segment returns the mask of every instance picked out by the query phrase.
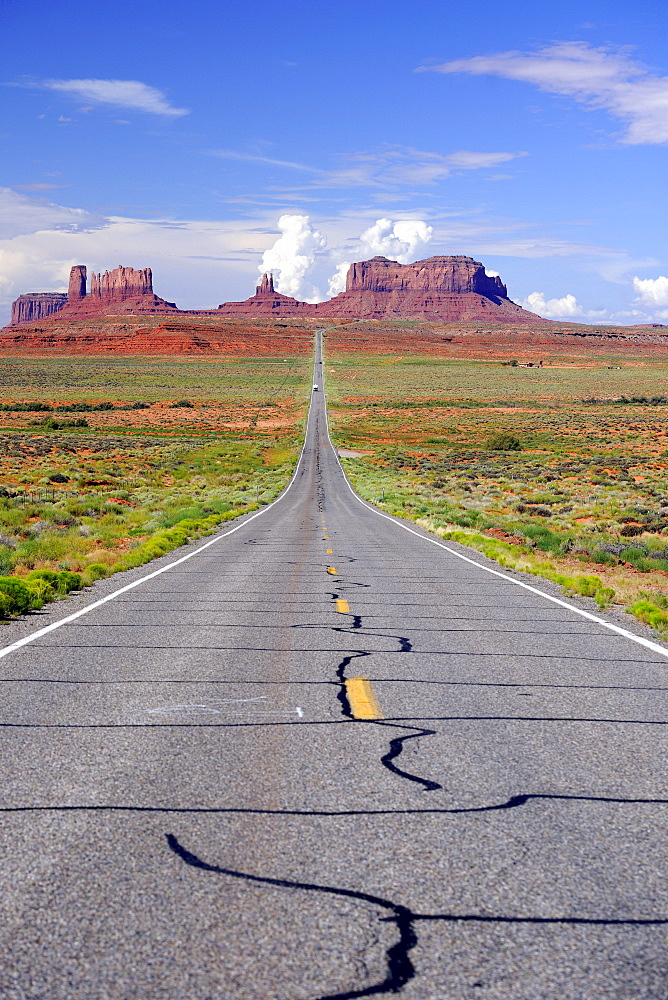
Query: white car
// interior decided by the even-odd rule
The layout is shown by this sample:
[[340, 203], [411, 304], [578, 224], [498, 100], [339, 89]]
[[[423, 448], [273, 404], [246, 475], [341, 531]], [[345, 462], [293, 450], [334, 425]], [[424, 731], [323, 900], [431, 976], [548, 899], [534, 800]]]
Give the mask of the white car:
[[314, 384], [313, 387], [313, 391], [318, 391], [319, 388], [317, 384]]

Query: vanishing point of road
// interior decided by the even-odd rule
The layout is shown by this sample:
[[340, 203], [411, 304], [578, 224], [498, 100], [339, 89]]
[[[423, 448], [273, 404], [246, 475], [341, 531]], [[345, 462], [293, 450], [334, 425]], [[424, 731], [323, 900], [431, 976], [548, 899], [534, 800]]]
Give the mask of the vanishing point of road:
[[[668, 793], [664, 778], [668, 652], [615, 612], [607, 624], [556, 591], [372, 509], [351, 492], [329, 440], [322, 389], [313, 394], [305, 443], [291, 486], [275, 504], [201, 541], [7, 628], [13, 643], [0, 650], [0, 719], [2, 732], [0, 998], [13, 1000], [336, 1000], [397, 994], [412, 1000], [663, 1000], [668, 997], [668, 887], [665, 858]], [[317, 339], [314, 380], [322, 387], [321, 344]]]

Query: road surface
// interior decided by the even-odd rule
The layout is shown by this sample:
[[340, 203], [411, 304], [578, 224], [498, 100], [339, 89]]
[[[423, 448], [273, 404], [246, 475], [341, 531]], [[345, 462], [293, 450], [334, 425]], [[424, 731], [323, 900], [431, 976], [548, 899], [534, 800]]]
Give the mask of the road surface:
[[[328, 438], [324, 392], [314, 392], [304, 451], [292, 485], [280, 500], [255, 517], [10, 627], [14, 639], [61, 622], [0, 658], [2, 745], [0, 996], [5, 1000], [317, 1000], [397, 995], [412, 1000], [647, 1000], [668, 997], [665, 750], [668, 660], [659, 646], [645, 645], [532, 590], [468, 550], [442, 546], [365, 506], [349, 489]], [[314, 381], [322, 384], [319, 347]]]

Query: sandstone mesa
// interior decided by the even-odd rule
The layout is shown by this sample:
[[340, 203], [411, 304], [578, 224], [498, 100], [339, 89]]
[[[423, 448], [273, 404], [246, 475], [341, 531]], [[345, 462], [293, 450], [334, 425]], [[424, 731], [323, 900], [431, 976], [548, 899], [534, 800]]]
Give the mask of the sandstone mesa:
[[[481, 263], [465, 256], [437, 256], [406, 265], [378, 256], [370, 260], [352, 264], [348, 272], [345, 291], [327, 301], [315, 304], [303, 302], [275, 291], [273, 274], [264, 274], [254, 295], [243, 301], [222, 303], [217, 310], [186, 311], [191, 314], [246, 318], [307, 318], [414, 319], [447, 322], [460, 321], [481, 321], [511, 323], [549, 322], [523, 309], [508, 298], [507, 289], [499, 277], [490, 277]], [[123, 314], [183, 313], [174, 304], [154, 295], [151, 268], [137, 269], [120, 266], [99, 276], [92, 271], [88, 290], [86, 265], [76, 265], [71, 269], [68, 293], [30, 293], [19, 296], [12, 306], [11, 328], [51, 317], [63, 319]]]

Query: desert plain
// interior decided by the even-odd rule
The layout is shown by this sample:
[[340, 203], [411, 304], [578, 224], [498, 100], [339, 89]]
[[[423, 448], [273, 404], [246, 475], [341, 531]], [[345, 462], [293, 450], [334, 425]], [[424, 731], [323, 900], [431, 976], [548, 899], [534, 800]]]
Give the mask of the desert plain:
[[[661, 632], [668, 632], [668, 360], [663, 329], [491, 325], [389, 321], [339, 322], [325, 333], [325, 376], [332, 437], [355, 489], [381, 508], [483, 552], [503, 565], [545, 577], [603, 607], [617, 604]], [[125, 315], [28, 326], [3, 336], [0, 348], [0, 573], [31, 583], [54, 573], [78, 573], [82, 584], [141, 563], [275, 498], [288, 481], [301, 443], [310, 392], [314, 321]]]

